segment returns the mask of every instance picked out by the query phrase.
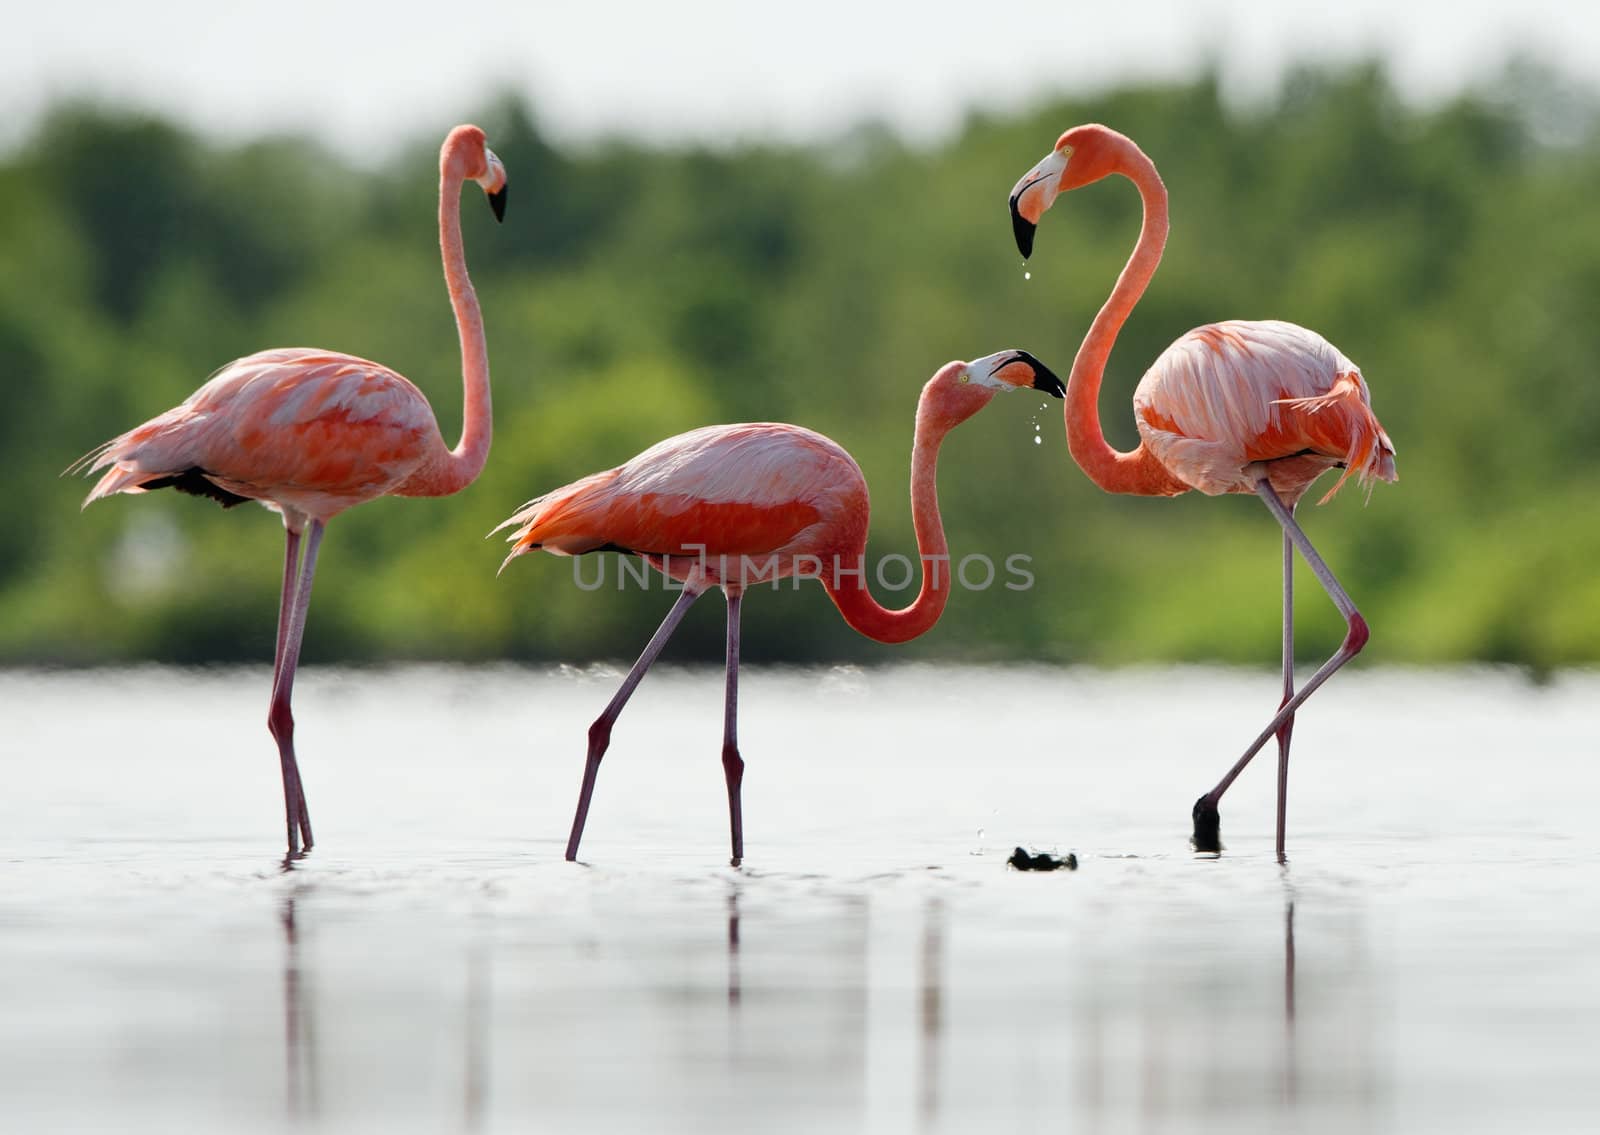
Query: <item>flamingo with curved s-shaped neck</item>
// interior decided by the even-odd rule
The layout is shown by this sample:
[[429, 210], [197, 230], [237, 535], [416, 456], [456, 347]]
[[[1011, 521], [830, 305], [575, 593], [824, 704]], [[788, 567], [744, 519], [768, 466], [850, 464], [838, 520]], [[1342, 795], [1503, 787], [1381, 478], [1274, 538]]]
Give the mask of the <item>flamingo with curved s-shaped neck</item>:
[[706, 427], [664, 440], [619, 467], [586, 478], [530, 501], [495, 530], [518, 525], [507, 561], [539, 547], [561, 556], [608, 550], [637, 554], [683, 585], [683, 592], [589, 733], [586, 765], [565, 858], [576, 858], [602, 757], [608, 749], [613, 723], [693, 602], [715, 585], [727, 596], [727, 621], [723, 765], [728, 798], [733, 864], [743, 857], [741, 787], [744, 764], [738, 749], [736, 725], [740, 603], [746, 586], [795, 576], [818, 578], [850, 627], [879, 642], [900, 643], [920, 636], [938, 621], [948, 597], [952, 571], [938, 506], [935, 479], [939, 448], [948, 432], [986, 406], [995, 393], [1028, 386], [1061, 397], [1061, 381], [1027, 352], [1005, 351], [969, 363], [949, 362], [925, 384], [918, 403], [912, 456], [911, 501], [923, 577], [917, 599], [903, 610], [885, 610], [864, 584], [870, 497], [857, 463], [837, 443], [808, 429], [776, 422]]
[[[1116, 452], [1105, 440], [1099, 424], [1098, 397], [1106, 364], [1118, 332], [1140, 298], [1159, 263], [1168, 233], [1168, 193], [1150, 159], [1130, 139], [1102, 125], [1088, 124], [1066, 131], [1051, 152], [1016, 184], [1009, 197], [1015, 238], [1024, 258], [1031, 255], [1036, 225], [1060, 194], [1117, 173], [1131, 180], [1141, 195], [1145, 217], [1135, 249], [1078, 351], [1067, 385], [1064, 418], [1071, 455], [1098, 486], [1110, 492], [1171, 497], [1196, 488], [1207, 494], [1256, 493], [1284, 531], [1282, 606], [1282, 700], [1279, 710], [1219, 783], [1193, 806], [1194, 844], [1199, 850], [1220, 851], [1218, 801], [1267, 739], [1277, 736], [1279, 756], [1276, 849], [1280, 862], [1285, 856], [1287, 764], [1295, 710], [1368, 641], [1368, 625], [1293, 517], [1296, 505], [1312, 481], [1333, 467], [1345, 470], [1321, 502], [1326, 502], [1354, 474], [1364, 483], [1395, 480], [1394, 448], [1370, 408], [1369, 390], [1357, 366], [1313, 330], [1279, 321], [1230, 321], [1194, 328], [1167, 348], [1145, 374], [1132, 399], [1141, 444], [1129, 453]], [[1294, 687], [1292, 571], [1296, 547], [1348, 623], [1346, 638], [1297, 693]]]
[[83, 504], [117, 493], [136, 493], [166, 487], [215, 499], [226, 508], [252, 499], [283, 515], [286, 547], [268, 725], [278, 745], [284, 790], [289, 857], [297, 857], [313, 846], [312, 830], [294, 747], [291, 699], [319, 547], [327, 521], [352, 506], [381, 496], [443, 496], [469, 486], [485, 465], [491, 439], [491, 400], [486, 343], [478, 301], [468, 275], [460, 227], [460, 191], [467, 180], [481, 186], [498, 220], [504, 216], [506, 171], [475, 125], [452, 129], [440, 151], [439, 228], [443, 267], [462, 349], [464, 408], [462, 437], [453, 450], [446, 447], [428, 400], [408, 379], [380, 364], [346, 354], [307, 348], [273, 348], [230, 362], [183, 403], [93, 450], [73, 468], [91, 472], [110, 465]]

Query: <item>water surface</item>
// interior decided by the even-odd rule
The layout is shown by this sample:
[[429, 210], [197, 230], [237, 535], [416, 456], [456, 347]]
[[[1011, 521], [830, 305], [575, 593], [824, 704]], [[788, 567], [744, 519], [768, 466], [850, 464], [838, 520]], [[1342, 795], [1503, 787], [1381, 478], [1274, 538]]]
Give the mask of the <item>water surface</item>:
[[[1272, 861], [1272, 768], [1249, 769], [1223, 806], [1223, 857], [1188, 852], [1187, 812], [1274, 708], [1276, 679], [1263, 673], [1184, 669], [1115, 672], [915, 668], [748, 671], [742, 688], [747, 860], [729, 868], [720, 762], [720, 673], [667, 670], [648, 679], [615, 732], [578, 865], [561, 861], [588, 725], [620, 676], [610, 671], [427, 668], [305, 672], [297, 690], [299, 745], [319, 846], [291, 871], [281, 870], [281, 791], [265, 719], [266, 671], [143, 671], [0, 675], [7, 787], [0, 813], [0, 1097], [10, 1130], [645, 1131], [1591, 1131], [1600, 1100], [1592, 1068], [1600, 1027], [1600, 895], [1595, 828], [1600, 677], [1574, 674], [1536, 687], [1511, 672], [1343, 673], [1301, 713], [1291, 780], [1290, 866]], [[1035, 876], [1005, 868], [1014, 845], [1078, 854], [1080, 870]]]

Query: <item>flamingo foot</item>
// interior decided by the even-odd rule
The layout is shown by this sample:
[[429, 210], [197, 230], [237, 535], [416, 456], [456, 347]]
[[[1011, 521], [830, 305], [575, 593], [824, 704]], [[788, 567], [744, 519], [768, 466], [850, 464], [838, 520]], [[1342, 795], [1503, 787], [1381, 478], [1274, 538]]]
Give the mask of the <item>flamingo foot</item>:
[[1207, 853], [1220, 853], [1223, 849], [1220, 837], [1220, 817], [1215, 800], [1208, 794], [1197, 800], [1192, 810], [1193, 824], [1192, 847], [1196, 852]]

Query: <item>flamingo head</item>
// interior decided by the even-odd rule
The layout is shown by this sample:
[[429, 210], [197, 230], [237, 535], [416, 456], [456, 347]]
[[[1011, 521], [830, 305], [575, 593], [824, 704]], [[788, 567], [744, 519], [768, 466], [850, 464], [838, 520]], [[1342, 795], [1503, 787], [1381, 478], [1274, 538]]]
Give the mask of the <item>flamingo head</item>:
[[503, 220], [507, 194], [507, 175], [501, 160], [487, 147], [485, 133], [478, 126], [462, 125], [453, 129], [447, 137], [441, 151], [441, 174], [447, 177], [453, 175], [463, 180], [474, 180], [484, 191], [497, 220]]
[[1009, 201], [1014, 233], [1019, 250], [1025, 259], [1031, 255], [1036, 225], [1061, 193], [1098, 181], [1116, 170], [1117, 142], [1127, 140], [1121, 135], [1099, 124], [1087, 124], [1070, 129], [1062, 134], [1053, 150], [1018, 181], [1011, 191]]
[[982, 409], [997, 393], [1027, 388], [1043, 391], [1056, 397], [1064, 397], [1065, 389], [1060, 379], [1047, 367], [1028, 352], [1014, 349], [995, 353], [970, 362], [950, 362], [940, 369], [924, 388], [923, 407], [941, 418], [947, 430]]

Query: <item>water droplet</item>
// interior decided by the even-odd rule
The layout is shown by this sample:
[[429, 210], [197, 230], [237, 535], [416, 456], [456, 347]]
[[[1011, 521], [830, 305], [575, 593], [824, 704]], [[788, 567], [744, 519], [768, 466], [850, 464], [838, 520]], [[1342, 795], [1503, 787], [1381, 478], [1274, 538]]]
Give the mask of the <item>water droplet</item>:
[[1031, 280], [1031, 271], [1026, 271], [1025, 269], [1024, 276], [1024, 280]]
[[1042, 444], [1042, 438], [1039, 436], [1037, 434], [1033, 440], [1034, 444], [1038, 445]]
[[985, 837], [985, 829], [981, 828], [977, 830], [977, 837], [981, 842]]

